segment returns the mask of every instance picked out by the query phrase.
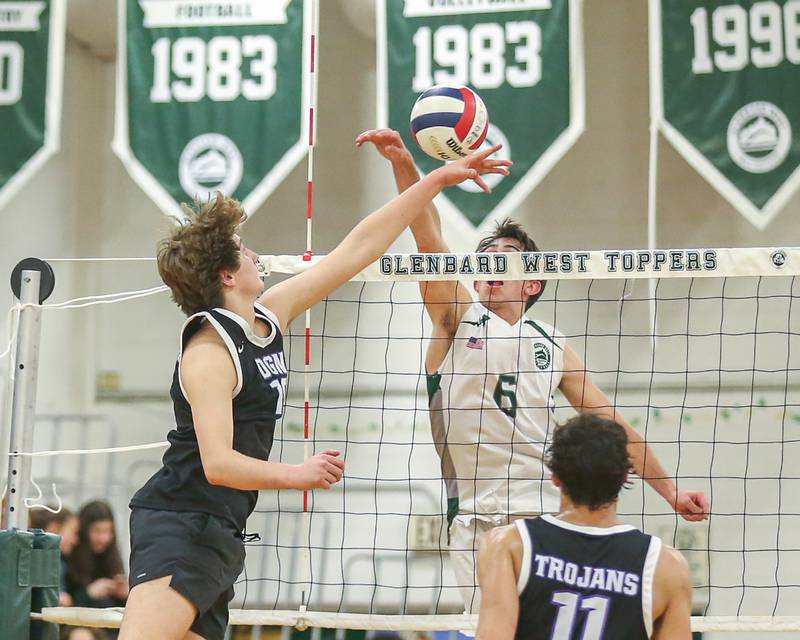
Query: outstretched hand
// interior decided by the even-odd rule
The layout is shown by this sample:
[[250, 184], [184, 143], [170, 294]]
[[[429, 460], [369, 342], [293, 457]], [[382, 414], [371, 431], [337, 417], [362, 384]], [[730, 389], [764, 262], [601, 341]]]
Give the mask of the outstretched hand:
[[381, 156], [393, 163], [399, 162], [404, 160], [413, 161], [409, 152], [405, 146], [401, 136], [396, 130], [390, 129], [373, 129], [361, 133], [356, 139], [355, 143], [357, 147], [360, 147], [366, 142], [372, 143]]
[[466, 180], [473, 180], [485, 193], [491, 193], [491, 189], [480, 176], [484, 174], [497, 174], [505, 176], [509, 174], [507, 167], [514, 165], [510, 160], [489, 159], [490, 156], [503, 147], [500, 143], [490, 148], [470, 155], [448, 164], [432, 172], [440, 175], [444, 187], [454, 186]]
[[[491, 188], [479, 177], [484, 174], [490, 174], [509, 175], [508, 167], [513, 165], [512, 161], [489, 159], [490, 156], [500, 149], [503, 145], [495, 145], [494, 147], [470, 155], [448, 164], [432, 173], [438, 173], [443, 181], [443, 187], [453, 186], [469, 179], [473, 180], [484, 192], [491, 193]], [[398, 132], [392, 129], [373, 129], [361, 133], [355, 140], [357, 148], [368, 142], [373, 144], [380, 155], [390, 161], [393, 165], [404, 162], [413, 162], [411, 155]]]

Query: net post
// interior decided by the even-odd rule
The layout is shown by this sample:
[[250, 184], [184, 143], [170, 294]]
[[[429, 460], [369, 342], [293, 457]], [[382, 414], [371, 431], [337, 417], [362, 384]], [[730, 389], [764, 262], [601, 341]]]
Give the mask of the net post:
[[26, 529], [28, 509], [24, 499], [28, 488], [32, 461], [30, 457], [16, 454], [32, 450], [41, 324], [41, 304], [52, 291], [53, 280], [52, 271], [44, 261], [29, 259], [18, 264], [11, 276], [12, 289], [20, 304], [16, 351], [14, 363], [10, 413], [10, 433], [7, 490], [6, 521], [9, 529], [18, 528]]
[[[36, 401], [36, 373], [39, 357], [39, 338], [41, 327], [41, 310], [36, 307], [23, 306], [20, 310], [19, 327], [11, 404], [11, 416], [8, 469], [8, 501], [6, 507], [6, 520], [10, 529], [27, 528], [28, 516], [28, 509], [23, 498], [23, 489], [27, 489], [28, 479], [31, 473], [31, 461], [30, 457], [14, 455], [22, 451], [30, 451], [33, 438], [33, 418]], [[19, 301], [22, 305], [37, 304], [39, 296], [40, 275], [39, 271], [22, 271]]]

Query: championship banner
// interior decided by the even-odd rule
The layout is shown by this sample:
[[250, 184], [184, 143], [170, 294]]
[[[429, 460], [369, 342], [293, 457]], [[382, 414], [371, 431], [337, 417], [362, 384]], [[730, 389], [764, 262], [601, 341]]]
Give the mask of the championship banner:
[[222, 3], [203, 0], [119, 0], [119, 43], [115, 132], [112, 147], [134, 179], [165, 213], [181, 218], [180, 203], [197, 199], [205, 201], [218, 191], [240, 200], [251, 215], [303, 157], [306, 151], [308, 95], [308, 40], [310, 3], [303, 0], [230, 0]]
[[688, 2], [684, 0], [650, 0], [651, 66], [651, 108], [653, 121], [684, 158], [757, 228], [763, 229], [787, 202], [800, 183], [800, 6], [800, 0], [708, 0]]
[[422, 153], [409, 134], [409, 115], [418, 95], [434, 85], [467, 86], [476, 91], [488, 107], [490, 126], [483, 147], [500, 143], [505, 146], [497, 155], [515, 162], [511, 176], [483, 176], [494, 192], [486, 195], [470, 181], [448, 190], [442, 198], [443, 211], [479, 227], [503, 216], [514, 214], [514, 210], [575, 142], [584, 129], [584, 79], [580, 0], [461, 0], [457, 3], [428, 0], [378, 0], [378, 126], [399, 130], [421, 171], [428, 173], [442, 163]]
[[2, 152], [0, 156], [0, 207], [7, 203], [13, 196], [59, 148], [65, 35], [65, 4], [62, 0], [22, 1], [0, 1], [0, 130], [2, 134]]

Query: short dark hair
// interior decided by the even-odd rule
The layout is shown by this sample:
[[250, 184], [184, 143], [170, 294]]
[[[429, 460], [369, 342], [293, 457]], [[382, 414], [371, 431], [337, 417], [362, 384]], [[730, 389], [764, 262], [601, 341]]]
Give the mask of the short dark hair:
[[[540, 250], [536, 243], [527, 233], [520, 224], [509, 218], [506, 218], [496, 223], [494, 231], [480, 240], [476, 250], [479, 253], [484, 252], [492, 243], [501, 238], [509, 238], [517, 241], [521, 244], [523, 252], [539, 252]], [[529, 297], [526, 303], [526, 310], [530, 308], [543, 294], [546, 286], [546, 280], [540, 280], [541, 284], [541, 289], [538, 293]]]
[[69, 519], [76, 516], [72, 511], [62, 506], [62, 508], [56, 513], [46, 509], [35, 509], [29, 511], [29, 525], [31, 529], [36, 529], [47, 530], [51, 525], [61, 526]]
[[581, 413], [555, 429], [546, 460], [547, 466], [561, 481], [563, 491], [576, 506], [584, 506], [594, 510], [608, 505], [616, 501], [631, 469], [631, 463], [627, 447], [628, 439], [625, 430], [616, 422], [586, 413]]

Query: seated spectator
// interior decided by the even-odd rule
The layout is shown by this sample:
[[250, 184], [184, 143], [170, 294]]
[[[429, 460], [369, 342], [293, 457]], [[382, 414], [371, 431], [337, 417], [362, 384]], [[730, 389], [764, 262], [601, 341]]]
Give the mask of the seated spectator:
[[59, 596], [59, 606], [73, 606], [73, 600], [66, 588], [67, 561], [78, 541], [79, 519], [73, 512], [63, 507], [58, 513], [52, 513], [43, 509], [34, 509], [29, 512], [29, 529], [40, 529], [46, 532], [61, 535], [60, 543], [61, 561]]
[[83, 506], [79, 513], [79, 539], [67, 562], [67, 587], [75, 606], [102, 608], [106, 607], [123, 606], [128, 595], [128, 583], [124, 572], [122, 560], [117, 545], [113, 513], [107, 503], [100, 501], [92, 501]]

